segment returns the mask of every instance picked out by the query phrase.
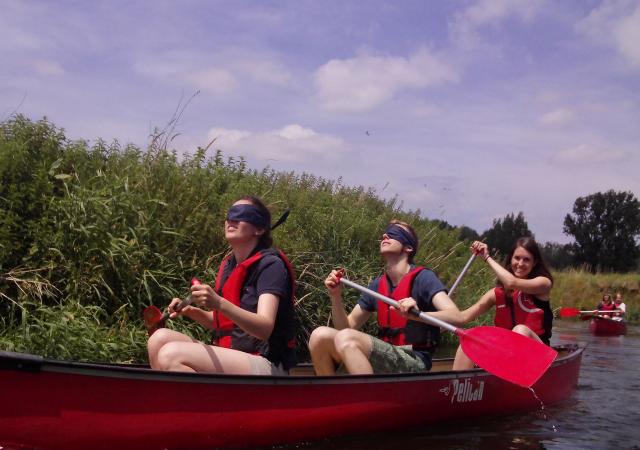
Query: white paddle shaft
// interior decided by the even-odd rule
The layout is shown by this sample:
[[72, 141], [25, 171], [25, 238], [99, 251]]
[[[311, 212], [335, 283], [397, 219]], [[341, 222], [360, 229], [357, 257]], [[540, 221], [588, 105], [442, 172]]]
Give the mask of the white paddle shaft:
[[[367, 294], [383, 302], [399, 309], [399, 303], [392, 299], [379, 293], [357, 284], [345, 278], [340, 278], [340, 282], [345, 285]], [[455, 334], [459, 329], [452, 325], [439, 319], [430, 316], [414, 308], [411, 310], [411, 314], [432, 325], [438, 326], [447, 330]]]

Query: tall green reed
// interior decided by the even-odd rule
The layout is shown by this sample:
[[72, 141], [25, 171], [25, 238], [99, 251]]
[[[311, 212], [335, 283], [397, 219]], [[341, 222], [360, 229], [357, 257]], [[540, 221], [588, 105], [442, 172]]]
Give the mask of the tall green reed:
[[[19, 116], [0, 124], [0, 270], [0, 311], [2, 315], [1, 346], [55, 356], [91, 358], [82, 336], [89, 334], [89, 341], [114, 344], [100, 348], [95, 357], [117, 361], [144, 359], [144, 335], [140, 319], [142, 310], [149, 304], [166, 305], [172, 297], [186, 295], [190, 278], [196, 276], [213, 283], [217, 266], [228, 249], [221, 229], [226, 209], [240, 195], [253, 194], [265, 199], [275, 218], [286, 209], [292, 210], [289, 220], [274, 233], [276, 243], [290, 258], [298, 275], [299, 346], [303, 347], [313, 327], [329, 323], [329, 304], [322, 281], [334, 267], [345, 267], [353, 280], [366, 284], [381, 272], [382, 262], [378, 254], [378, 241], [387, 222], [394, 217], [413, 224], [422, 242], [416, 261], [433, 269], [450, 286], [469, 256], [468, 246], [458, 240], [458, 230], [441, 230], [436, 222], [423, 218], [419, 211], [406, 211], [397, 198], [382, 199], [375, 190], [344, 185], [341, 180], [329, 180], [306, 173], [278, 172], [271, 169], [249, 170], [243, 158], [225, 158], [219, 149], [208, 158], [205, 147], [180, 157], [166, 148], [167, 139], [154, 139], [147, 150], [117, 143], [69, 141], [61, 130], [45, 120], [34, 122]], [[457, 294], [461, 307], [473, 301], [492, 284], [492, 277], [483, 266], [475, 264]], [[191, 326], [178, 321], [173, 325], [205, 337]], [[33, 330], [46, 330], [50, 339], [44, 343]], [[66, 355], [55, 343], [65, 339], [70, 352]], [[358, 294], [349, 291], [346, 305], [353, 306]], [[39, 285], [48, 288], [37, 292], [22, 287]]]

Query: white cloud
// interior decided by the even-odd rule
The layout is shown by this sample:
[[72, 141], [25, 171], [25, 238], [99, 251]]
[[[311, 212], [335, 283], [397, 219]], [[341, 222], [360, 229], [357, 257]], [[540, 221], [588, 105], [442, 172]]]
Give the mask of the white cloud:
[[611, 46], [631, 65], [635, 67], [640, 67], [640, 48], [638, 44], [640, 40], [640, 6], [636, 0], [613, 0], [605, 1], [596, 8], [592, 10], [588, 16], [576, 24], [577, 31], [595, 41]]
[[216, 138], [215, 146], [226, 152], [230, 152], [247, 157], [253, 157], [264, 161], [273, 160], [285, 162], [316, 162], [324, 160], [335, 161], [345, 150], [344, 142], [340, 138], [315, 132], [298, 124], [290, 124], [282, 128], [262, 133], [254, 133], [244, 130], [220, 128], [212, 128], [208, 133], [209, 140]]
[[57, 61], [43, 60], [38, 60], [33, 62], [33, 66], [34, 70], [38, 75], [51, 76], [55, 76], [64, 75], [65, 71], [61, 65]]
[[453, 69], [426, 50], [422, 49], [409, 58], [382, 56], [361, 56], [344, 60], [332, 60], [321, 66], [315, 73], [315, 84], [317, 91], [317, 97], [323, 108], [333, 111], [355, 112], [369, 110], [389, 100], [398, 92], [404, 89], [423, 88], [457, 80], [457, 75]]
[[464, 47], [474, 47], [480, 44], [481, 40], [478, 35], [478, 30], [483, 27], [488, 26], [493, 26], [506, 19], [511, 17], [515, 17], [527, 22], [533, 19], [544, 6], [544, 0], [480, 0], [466, 9], [457, 14], [454, 20], [450, 25], [450, 31], [454, 40], [460, 45]]
[[[292, 76], [288, 69], [274, 57], [253, 54], [239, 50], [212, 55], [189, 51], [181, 52], [169, 52], [149, 58], [143, 58], [134, 64], [134, 71], [141, 75], [167, 81], [177, 80], [186, 82], [195, 88], [216, 95], [227, 94], [251, 83], [283, 87], [289, 86], [292, 80]], [[216, 60], [215, 65], [201, 63], [208, 60]]]
[[616, 25], [614, 29], [614, 34], [618, 50], [633, 66], [640, 66], [640, 6], [638, 6], [633, 14], [620, 20]]
[[552, 157], [552, 162], [564, 165], [587, 165], [604, 164], [618, 162], [624, 160], [628, 157], [627, 153], [619, 150], [609, 150], [586, 144], [582, 144], [578, 146], [559, 151]]
[[238, 82], [230, 72], [222, 69], [214, 68], [209, 68], [201, 70], [188, 72], [181, 74], [181, 78], [191, 83], [196, 88], [215, 95], [225, 94], [234, 90], [237, 86]]
[[560, 108], [553, 110], [546, 113], [540, 118], [540, 122], [544, 125], [548, 125], [557, 126], [566, 124], [572, 121], [574, 117], [574, 113], [570, 110], [565, 108]]

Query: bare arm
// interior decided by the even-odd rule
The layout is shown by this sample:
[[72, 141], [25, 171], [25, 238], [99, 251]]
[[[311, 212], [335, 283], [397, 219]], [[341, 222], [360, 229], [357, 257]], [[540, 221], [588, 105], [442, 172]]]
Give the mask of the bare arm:
[[269, 339], [274, 327], [280, 298], [276, 294], [264, 293], [259, 296], [257, 309], [256, 313], [251, 312], [237, 306], [225, 299], [221, 298], [219, 311], [229, 318], [239, 327], [249, 334], [261, 340], [265, 341]]
[[[191, 293], [195, 303], [213, 310], [219, 311], [250, 335], [262, 340], [267, 340], [272, 333], [275, 322], [279, 301], [279, 297], [270, 293], [264, 293], [259, 296], [258, 301], [257, 313], [251, 312], [237, 306], [215, 293], [211, 286], [204, 284], [192, 286]], [[196, 308], [192, 311], [189, 311], [187, 315], [198, 322], [209, 328], [213, 328], [213, 313]]]
[[170, 315], [172, 319], [178, 316], [184, 316], [195, 321], [207, 329], [214, 329], [213, 322], [213, 313], [210, 311], [206, 311], [194, 306], [186, 306], [179, 310], [175, 308], [183, 301], [180, 299], [174, 298], [168, 308]]
[[339, 276], [342, 276], [342, 271], [333, 270], [329, 275], [325, 281], [325, 285], [328, 289], [331, 302], [332, 323], [337, 330], [348, 328], [359, 329], [368, 319], [372, 313], [365, 311], [357, 304], [350, 314], [347, 314], [342, 302], [342, 286], [339, 281]]
[[487, 312], [495, 305], [496, 301], [495, 293], [493, 289], [491, 289], [484, 294], [477, 302], [468, 308], [462, 311], [463, 321], [465, 324], [472, 321], [476, 319]]
[[547, 300], [552, 287], [551, 281], [548, 277], [539, 276], [532, 279], [524, 279], [516, 277], [489, 256], [486, 261], [489, 266], [494, 272], [505, 289], [516, 290], [536, 296], [542, 300]]
[[505, 289], [512, 290], [516, 290], [536, 296], [542, 300], [548, 300], [552, 285], [551, 280], [546, 277], [540, 276], [531, 279], [519, 278], [515, 276], [490, 256], [487, 244], [478, 241], [474, 241], [471, 248], [472, 252], [483, 259], [496, 275], [498, 279]]

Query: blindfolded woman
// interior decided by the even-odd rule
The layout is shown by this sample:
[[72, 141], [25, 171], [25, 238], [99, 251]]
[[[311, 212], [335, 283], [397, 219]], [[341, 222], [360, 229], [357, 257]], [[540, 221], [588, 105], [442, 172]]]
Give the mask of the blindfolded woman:
[[225, 237], [231, 248], [231, 254], [221, 262], [214, 288], [206, 284], [197, 284], [191, 287], [191, 305], [180, 308], [181, 300], [174, 298], [169, 307], [170, 317], [185, 316], [212, 330], [214, 335], [212, 343], [208, 344], [197, 341], [186, 335], [166, 328], [159, 329], [148, 340], [148, 351], [151, 368], [174, 371], [266, 375], [286, 374], [295, 363], [295, 346], [296, 324], [293, 307], [295, 277], [290, 264], [283, 253], [272, 247], [271, 228], [271, 214], [261, 200], [252, 196], [245, 196], [236, 201], [228, 211], [224, 226]]

